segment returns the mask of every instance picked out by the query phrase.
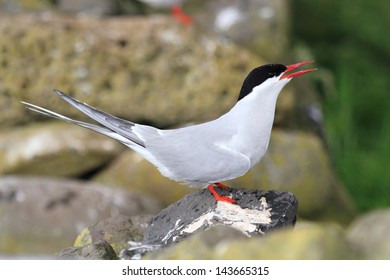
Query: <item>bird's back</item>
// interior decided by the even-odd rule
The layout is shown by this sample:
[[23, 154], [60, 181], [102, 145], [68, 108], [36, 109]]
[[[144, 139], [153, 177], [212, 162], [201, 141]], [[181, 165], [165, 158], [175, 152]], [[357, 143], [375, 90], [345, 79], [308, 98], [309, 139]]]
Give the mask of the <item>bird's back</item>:
[[156, 161], [154, 164], [158, 167], [162, 174], [174, 180], [190, 184], [195, 186], [208, 184], [219, 181], [227, 180], [241, 176], [249, 170], [250, 166], [249, 159], [244, 155], [236, 151], [229, 148], [227, 144], [237, 132], [235, 127], [228, 128], [224, 127], [220, 130], [218, 128], [218, 118], [217, 120], [197, 125], [170, 130], [160, 130], [153, 136], [149, 134], [144, 139], [146, 150], [151, 153]]

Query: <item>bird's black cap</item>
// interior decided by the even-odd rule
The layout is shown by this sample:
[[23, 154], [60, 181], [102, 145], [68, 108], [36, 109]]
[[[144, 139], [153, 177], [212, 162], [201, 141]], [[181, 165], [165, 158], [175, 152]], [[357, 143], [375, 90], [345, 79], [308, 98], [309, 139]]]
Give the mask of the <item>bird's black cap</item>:
[[260, 66], [252, 70], [248, 75], [244, 81], [237, 101], [241, 100], [243, 98], [252, 92], [253, 88], [261, 84], [269, 78], [275, 77], [278, 76], [287, 70], [287, 67], [281, 64], [268, 64], [266, 65]]

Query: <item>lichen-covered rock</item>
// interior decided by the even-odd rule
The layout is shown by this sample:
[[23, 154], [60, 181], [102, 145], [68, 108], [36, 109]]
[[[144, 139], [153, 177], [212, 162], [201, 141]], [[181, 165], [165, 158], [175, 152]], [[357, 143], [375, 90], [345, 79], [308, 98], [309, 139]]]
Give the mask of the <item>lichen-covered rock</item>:
[[120, 214], [130, 216], [145, 214], [155, 214], [161, 209], [158, 202], [148, 197], [122, 190], [108, 187], [101, 184], [70, 180], [32, 177], [24, 177], [6, 176], [0, 178], [0, 251], [4, 253], [41, 254], [47, 254], [57, 252], [72, 245], [77, 235], [85, 228], [106, 218]]
[[356, 250], [358, 250], [364, 259], [389, 260], [390, 256], [390, 208], [385, 209], [375, 210], [358, 217], [351, 225], [348, 230], [348, 237]]
[[207, 30], [212, 30], [222, 37], [246, 48], [256, 53], [260, 53], [268, 59], [274, 59], [282, 57], [286, 48], [288, 39], [289, 19], [289, 8], [288, 1], [284, 0], [270, 0], [266, 1], [248, 0], [244, 2], [235, 0], [221, 0], [205, 1], [189, 0], [186, 9], [195, 19], [195, 23]]
[[[58, 0], [56, 2], [60, 11], [68, 13], [87, 15], [96, 16], [108, 15], [112, 15], [115, 11], [114, 7], [117, 1], [107, 0]], [[134, 2], [133, 0], [129, 2]]]
[[[241, 232], [231, 227], [224, 225], [218, 225], [205, 231], [199, 232], [181, 242], [168, 247], [160, 248], [157, 250], [151, 250], [141, 258], [147, 260], [159, 259], [188, 260], [194, 260], [198, 259], [202, 260], [215, 259], [215, 251], [218, 250], [218, 246], [227, 242], [242, 240], [248, 240], [248, 237], [243, 235]], [[121, 256], [122, 259], [129, 259], [127, 254], [124, 251]]]
[[54, 13], [46, 17], [33, 14], [13, 15], [1, 15], [0, 20], [0, 78], [0, 106], [2, 110], [0, 122], [4, 127], [39, 117], [29, 114], [20, 104], [21, 100], [35, 104], [72, 117], [80, 117], [80, 113], [72, 109], [52, 92], [52, 88], [57, 88], [82, 101], [113, 114], [137, 122], [146, 122], [165, 127], [195, 121], [200, 121], [212, 119], [227, 111], [236, 99], [243, 80], [252, 68], [265, 63], [262, 59], [229, 43], [224, 43], [199, 32], [194, 28], [182, 26], [168, 17], [130, 18], [126, 17], [101, 19], [89, 17], [79, 18], [60, 16]]
[[42, 11], [49, 10], [53, 8], [53, 1], [49, 0], [0, 0], [0, 11], [2, 12], [7, 11], [11, 12], [32, 11]]
[[58, 176], [74, 176], [82, 174], [105, 164], [124, 149], [125, 147], [116, 141], [104, 136], [79, 127], [62, 122], [56, 121], [41, 123], [9, 129], [0, 130], [0, 174], [46, 175], [51, 177]]
[[98, 222], [97, 224], [88, 227], [83, 230], [76, 239], [74, 246], [77, 247], [81, 247], [99, 241], [105, 241], [109, 243], [115, 251], [118, 256], [121, 251], [129, 247], [128, 243], [129, 241], [136, 242], [141, 242], [143, 238], [145, 230], [148, 225], [148, 223], [152, 216], [148, 215], [142, 216], [134, 216], [130, 217], [122, 215], [117, 215]]
[[211, 244], [207, 241], [209, 233], [208, 231], [197, 234], [179, 243], [166, 248], [148, 253], [144, 258], [149, 259], [230, 259], [250, 260], [257, 259], [285, 260], [304, 259], [311, 260], [322, 259], [326, 260], [331, 259], [357, 259], [356, 251], [351, 247], [347, 239], [343, 230], [334, 224], [298, 223], [294, 229], [284, 229], [272, 232], [272, 233], [263, 237], [256, 237], [248, 239], [234, 240], [224, 240], [223, 238], [218, 242]]
[[234, 241], [229, 244], [221, 245], [215, 255], [215, 259], [283, 259], [316, 260], [357, 259], [357, 254], [350, 245], [343, 229], [337, 225], [330, 223], [319, 224], [313, 223], [307, 223], [303, 222], [302, 224], [297, 223], [297, 226], [293, 229], [288, 229], [277, 231], [263, 238], [254, 238], [250, 240], [242, 241]]
[[56, 254], [56, 259], [67, 260], [114, 260], [118, 259], [118, 258], [114, 250], [108, 242], [100, 240], [80, 247], [73, 247], [67, 248]]

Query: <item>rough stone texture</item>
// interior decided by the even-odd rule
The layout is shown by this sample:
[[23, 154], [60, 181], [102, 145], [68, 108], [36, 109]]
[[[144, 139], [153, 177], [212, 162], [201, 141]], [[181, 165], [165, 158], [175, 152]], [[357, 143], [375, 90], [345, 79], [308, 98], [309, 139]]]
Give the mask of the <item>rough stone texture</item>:
[[64, 12], [77, 14], [86, 15], [86, 14], [96, 16], [109, 15], [114, 12], [114, 6], [116, 1], [108, 0], [58, 0], [58, 9]]
[[[199, 232], [181, 242], [156, 250], [151, 250], [146, 254], [142, 256], [142, 259], [148, 260], [159, 259], [180, 259], [184, 260], [191, 259], [203, 259], [201, 260], [213, 259], [215, 252], [220, 245], [229, 242], [240, 240], [249, 240], [247, 236], [244, 235], [239, 231], [231, 227], [224, 225], [217, 225], [205, 231]], [[121, 256], [122, 259], [128, 259], [133, 256], [125, 254], [130, 252], [123, 252]], [[187, 248], [191, 250], [182, 249], [180, 248]]]
[[145, 232], [143, 243], [149, 245], [160, 245], [165, 246], [179, 241], [199, 231], [203, 231], [216, 225], [220, 224], [227, 225], [240, 231], [247, 236], [252, 236], [263, 235], [272, 230], [294, 225], [296, 219], [298, 203], [293, 194], [289, 193], [282, 193], [271, 191], [263, 191], [243, 189], [225, 189], [215, 188], [220, 195], [232, 197], [238, 203], [234, 204], [222, 202], [217, 202], [207, 188], [187, 196], [166, 208], [153, 218]]
[[62, 122], [54, 121], [52, 122], [42, 123], [10, 129], [6, 129], [0, 130], [0, 174], [14, 174], [37, 175], [60, 176], [79, 175], [96, 168], [105, 164], [126, 147], [116, 141], [102, 135]]
[[153, 217], [150, 215], [129, 217], [122, 215], [118, 215], [103, 220], [94, 225], [84, 229], [76, 239], [74, 246], [81, 247], [99, 241], [108, 241], [118, 256], [122, 250], [129, 248], [128, 241], [137, 242], [141, 242], [142, 240], [149, 221]]
[[356, 253], [348, 243], [344, 231], [339, 227], [333, 224], [301, 223], [299, 221], [294, 229], [282, 229], [260, 238], [256, 237], [242, 240], [221, 240], [212, 244], [205, 240], [208, 240], [209, 231], [199, 233], [179, 243], [172, 246], [151, 252], [144, 256], [145, 259], [172, 259], [176, 260], [183, 259], [235, 259], [248, 260], [252, 259], [289, 260], [300, 259], [313, 260], [322, 259], [326, 260], [331, 259], [356, 259]]
[[31, 11], [43, 11], [48, 10], [53, 7], [53, 1], [51, 0], [0, 0], [0, 12], [8, 11], [9, 12]]
[[109, 188], [100, 184], [95, 184], [76, 181], [28, 177], [24, 178], [11, 176], [0, 177], [0, 252], [7, 253], [20, 253], [27, 254], [54, 253], [72, 245], [77, 235], [86, 227], [94, 224], [103, 219], [120, 214], [131, 216], [142, 214], [155, 214], [161, 209], [155, 200], [123, 190]]
[[387, 209], [375, 210], [359, 217], [351, 224], [348, 230], [348, 237], [353, 245], [360, 253], [364, 259], [389, 260], [390, 256], [390, 208]]
[[[14, 15], [1, 15], [0, 20], [0, 49], [2, 53], [0, 57], [0, 108], [3, 112], [0, 116], [0, 124], [8, 126], [36, 118], [27, 113], [19, 102], [23, 100], [75, 117], [82, 114], [73, 110], [57, 96], [50, 91], [56, 87], [82, 101], [118, 116], [138, 122], [142, 121], [166, 127], [191, 121], [200, 121], [212, 119], [227, 111], [236, 99], [243, 80], [253, 67], [264, 64], [263, 60], [232, 44], [220, 42], [199, 32], [194, 28], [182, 26], [169, 17], [127, 18], [75, 18], [60, 16], [53, 13], [48, 16], [40, 16], [32, 14]], [[16, 48], [14, 42], [18, 42]]]
[[287, 45], [289, 16], [289, 10], [288, 1], [284, 0], [262, 0], [264, 1], [252, 0], [241, 1], [233, 0], [221, 0], [205, 1], [189, 0], [186, 9], [195, 19], [195, 24], [200, 26], [208, 31], [212, 30], [222, 37], [246, 48], [256, 53], [260, 53], [265, 58], [272, 60], [282, 57]]
[[111, 246], [107, 241], [95, 241], [97, 242], [80, 247], [71, 247], [63, 250], [56, 255], [56, 259], [69, 260], [114, 260], [118, 259], [118, 258], [114, 250]]

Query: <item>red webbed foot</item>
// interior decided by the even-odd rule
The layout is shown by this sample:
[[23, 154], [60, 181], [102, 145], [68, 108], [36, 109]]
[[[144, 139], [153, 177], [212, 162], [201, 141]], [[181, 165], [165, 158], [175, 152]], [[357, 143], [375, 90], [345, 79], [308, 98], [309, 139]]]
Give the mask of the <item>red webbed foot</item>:
[[232, 204], [236, 202], [235, 200], [227, 196], [220, 196], [216, 191], [214, 188], [214, 185], [217, 187], [221, 188], [228, 189], [229, 187], [221, 183], [215, 183], [215, 184], [210, 184], [208, 187], [209, 190], [213, 195], [216, 201], [220, 201], [225, 202]]

